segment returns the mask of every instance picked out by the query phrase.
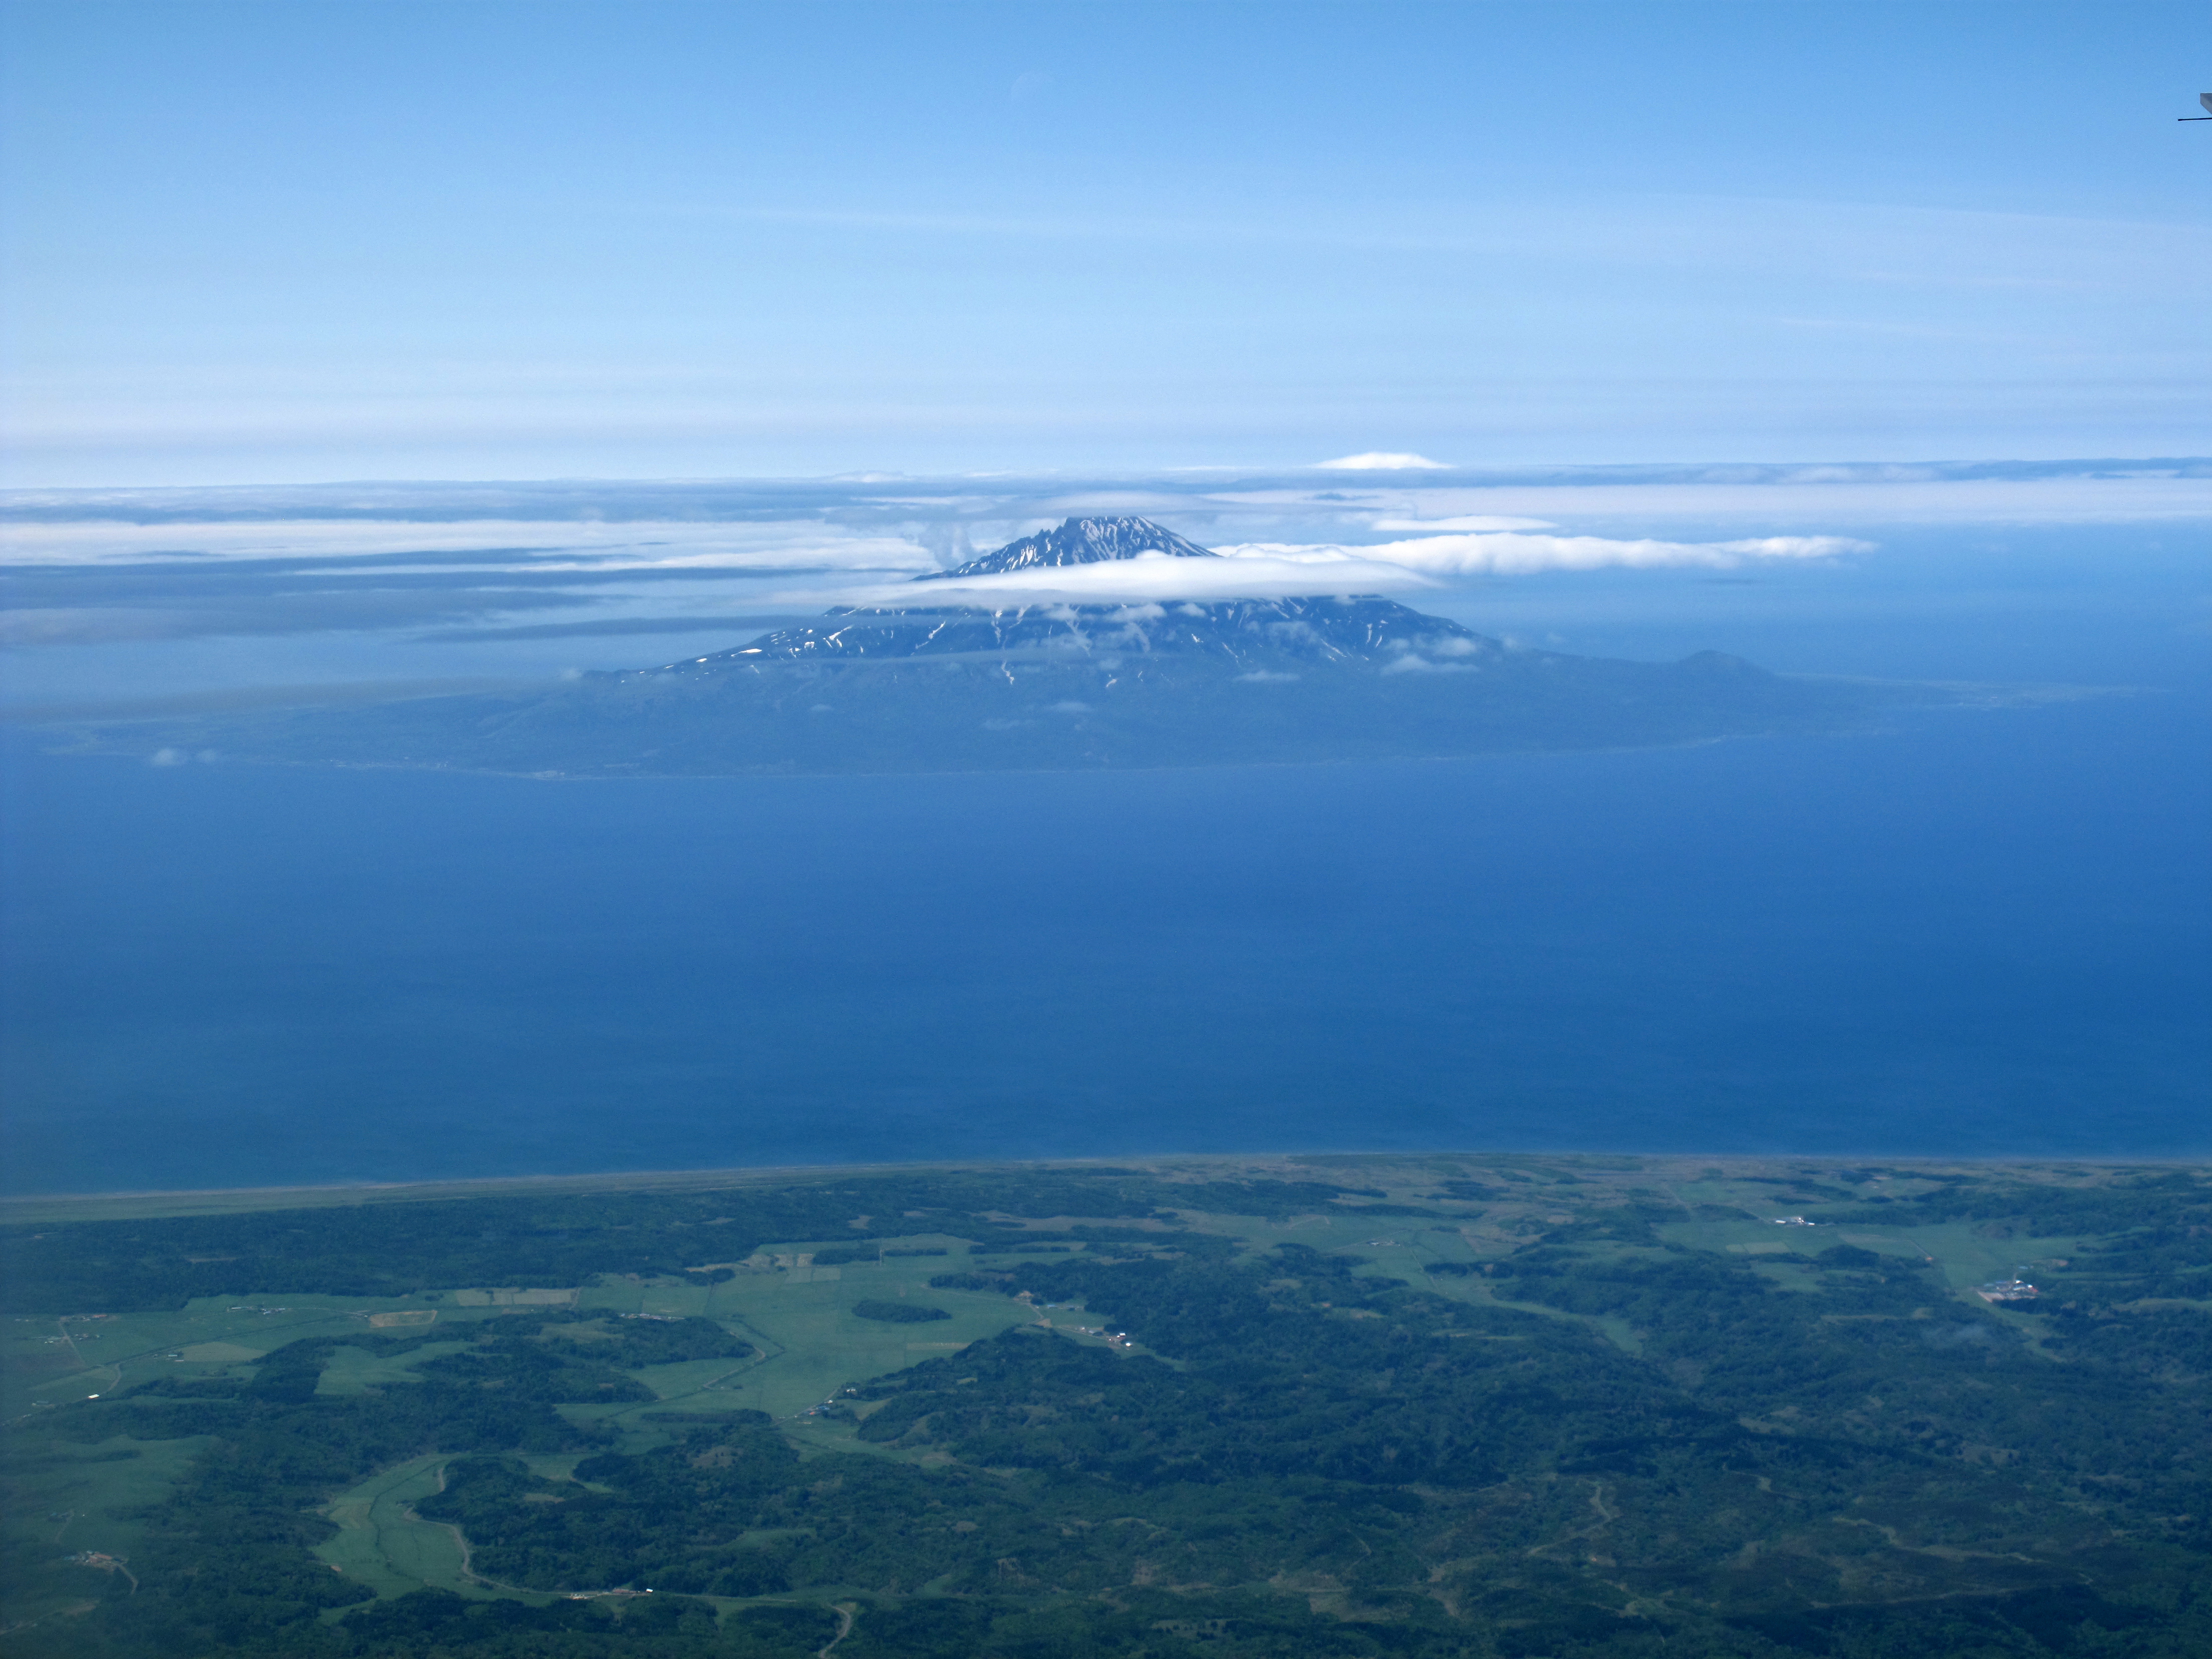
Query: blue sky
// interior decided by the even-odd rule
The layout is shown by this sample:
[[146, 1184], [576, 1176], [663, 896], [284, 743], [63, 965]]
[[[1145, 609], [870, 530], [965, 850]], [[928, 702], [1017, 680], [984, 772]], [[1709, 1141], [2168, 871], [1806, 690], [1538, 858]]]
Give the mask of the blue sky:
[[9, 6], [3, 156], [9, 484], [65, 486], [404, 478], [738, 476], [1292, 465], [1363, 450], [1415, 452], [1458, 465], [2202, 454], [2212, 317], [2212, 125], [2177, 125], [2212, 79], [2212, 12], [2179, 4], [1235, 5], [102, 4]]

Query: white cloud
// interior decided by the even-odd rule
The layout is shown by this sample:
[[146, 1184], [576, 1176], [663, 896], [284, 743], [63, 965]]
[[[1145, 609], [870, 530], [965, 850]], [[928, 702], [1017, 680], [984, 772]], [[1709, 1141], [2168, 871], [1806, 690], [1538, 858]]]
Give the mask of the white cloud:
[[1556, 529], [1553, 520], [1493, 515], [1462, 515], [1425, 519], [1382, 516], [1373, 520], [1373, 528], [1382, 531], [1406, 531], [1433, 533], [1443, 532], [1504, 532]]
[[1316, 464], [1320, 470], [1361, 471], [1450, 470], [1450, 464], [1431, 459], [1417, 453], [1404, 452], [1364, 452]]
[[1772, 537], [1713, 543], [1685, 543], [1650, 538], [1622, 539], [1590, 536], [1493, 532], [1451, 534], [1415, 538], [1358, 550], [1363, 555], [1435, 574], [1513, 574], [1610, 568], [1726, 567], [1752, 560], [1820, 558], [1869, 549], [1870, 544], [1838, 537]]
[[1123, 615], [1158, 617], [1159, 605], [1299, 596], [1376, 594], [1434, 588], [1456, 577], [1607, 568], [1729, 567], [1755, 561], [1814, 559], [1869, 550], [1870, 544], [1838, 537], [1773, 537], [1703, 543], [1504, 532], [1469, 532], [1414, 538], [1364, 547], [1328, 544], [1252, 543], [1219, 546], [1218, 559], [1181, 558], [1152, 552], [1133, 559], [1024, 569], [951, 580], [876, 582], [842, 589], [774, 593], [763, 603], [783, 605], [830, 604], [892, 608], [957, 606], [1006, 610], [1081, 605], [1146, 607]]
[[1394, 489], [1387, 501], [1374, 498], [1369, 509], [1436, 516], [1367, 520], [1379, 530], [1413, 532], [1443, 528], [1449, 516], [1526, 514], [1547, 525], [1566, 520], [1608, 528], [1626, 523], [1653, 528], [1672, 519], [1708, 526], [1724, 520], [1790, 530], [1884, 525], [1979, 525], [2119, 524], [2212, 519], [2212, 479], [2199, 467], [2185, 471], [2114, 466], [2094, 476], [2079, 466], [2047, 476], [1946, 477], [1939, 467], [1711, 467], [1709, 477], [1639, 479], [1597, 477]]
[[613, 521], [472, 519], [224, 520], [131, 522], [119, 515], [116, 520], [20, 520], [0, 524], [0, 563], [96, 563], [177, 557], [197, 562], [222, 559], [307, 559], [420, 553], [441, 564], [456, 554], [482, 551], [485, 568], [727, 568], [736, 575], [752, 567], [787, 569], [794, 563], [856, 569], [927, 569], [933, 563], [927, 549], [908, 537], [850, 530], [815, 522]]
[[[1870, 544], [1838, 537], [1773, 537], [1705, 543], [1500, 532], [1433, 535], [1362, 547], [1254, 544], [1218, 550], [1236, 559], [1303, 565], [1318, 573], [1339, 562], [1387, 565], [1432, 578], [1475, 574], [1521, 574], [1551, 570], [1582, 570], [1617, 568], [1726, 567], [1753, 560], [1821, 558], [1870, 549]], [[1322, 581], [1309, 591], [1340, 591]]]
[[1232, 599], [1366, 593], [1433, 587], [1435, 580], [1402, 563], [1373, 559], [1342, 548], [1242, 551], [1238, 556], [1207, 560], [1147, 553], [1133, 559], [1019, 570], [951, 580], [881, 583], [830, 591], [775, 594], [768, 602], [781, 605], [825, 603], [900, 608], [953, 606], [1007, 610], [1070, 604], [1132, 605], [1216, 602]]

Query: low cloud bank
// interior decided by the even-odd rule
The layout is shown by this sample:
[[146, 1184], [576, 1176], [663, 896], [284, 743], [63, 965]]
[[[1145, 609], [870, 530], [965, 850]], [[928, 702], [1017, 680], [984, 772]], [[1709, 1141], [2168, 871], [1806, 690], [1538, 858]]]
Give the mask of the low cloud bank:
[[1153, 555], [1091, 564], [1036, 568], [923, 583], [897, 582], [772, 596], [775, 603], [796, 605], [814, 601], [866, 607], [1011, 609], [1055, 604], [1090, 605], [1195, 603], [1331, 594], [1376, 593], [1436, 586], [1435, 579], [1404, 565], [1339, 550], [1286, 550], [1280, 557], [1265, 552], [1212, 559]]
[[1456, 576], [1523, 574], [1557, 570], [1686, 567], [1727, 568], [1756, 561], [1819, 559], [1870, 549], [1871, 544], [1840, 537], [1771, 537], [1704, 543], [1536, 533], [1523, 530], [1473, 530], [1362, 546], [1252, 542], [1220, 546], [1218, 560], [1157, 556], [1083, 565], [1039, 568], [915, 585], [902, 581], [774, 596], [776, 604], [839, 603], [865, 607], [966, 606], [1005, 609], [1045, 605], [1124, 605], [1398, 592], [1440, 586]]
[[[191, 636], [404, 632], [459, 645], [687, 629], [676, 611], [736, 618], [846, 606], [1134, 605], [1366, 593], [1408, 597], [1444, 586], [1553, 573], [1796, 564], [1860, 552], [1899, 526], [2212, 523], [2212, 459], [1498, 469], [1440, 468], [1409, 453], [1369, 451], [1321, 471], [1210, 469], [1149, 475], [333, 485], [258, 489], [0, 491], [0, 649], [133, 644]], [[1024, 572], [915, 588], [908, 580], [1074, 515], [1123, 514], [1150, 517], [1227, 556]]]
[[687, 566], [786, 575], [799, 568], [869, 570], [926, 567], [930, 561], [915, 537], [896, 531], [791, 518], [757, 523], [685, 520], [646, 520], [439, 519], [427, 511], [419, 520], [305, 518], [247, 520], [155, 520], [0, 518], [0, 566], [82, 566], [244, 561], [331, 570], [347, 563], [389, 568], [471, 566], [489, 569], [626, 568]]
[[[1554, 570], [1585, 570], [1613, 568], [1729, 567], [1755, 561], [1814, 559], [1870, 550], [1873, 544], [1841, 537], [1766, 537], [1707, 543], [1536, 533], [1518, 530], [1470, 530], [1464, 532], [1431, 535], [1357, 548], [1251, 544], [1218, 550], [1239, 560], [1296, 561], [1313, 568], [1339, 558], [1364, 564], [1382, 563], [1433, 577], [1474, 574], [1521, 574]], [[1385, 521], [1388, 527], [1398, 527], [1404, 521]]]

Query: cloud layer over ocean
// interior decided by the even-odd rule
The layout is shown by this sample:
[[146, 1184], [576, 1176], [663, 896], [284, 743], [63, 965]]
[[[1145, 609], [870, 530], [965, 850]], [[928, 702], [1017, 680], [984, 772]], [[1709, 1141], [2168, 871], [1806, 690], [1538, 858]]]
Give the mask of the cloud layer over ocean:
[[[1197, 470], [1142, 476], [333, 485], [252, 489], [18, 491], [0, 495], [0, 647], [10, 648], [9, 702], [88, 696], [109, 678], [169, 677], [167, 684], [447, 674], [465, 658], [533, 673], [664, 650], [620, 643], [631, 635], [707, 648], [834, 605], [1121, 604], [1315, 594], [1391, 593], [1425, 609], [1495, 611], [1518, 584], [1630, 577], [1843, 568], [1913, 530], [1948, 526], [2166, 525], [2212, 520], [2212, 461], [1871, 466], [1709, 465], [1494, 471], [1398, 465], [1404, 457], [1376, 453], [1370, 465], [1261, 473]], [[1068, 516], [1086, 514], [1150, 516], [1224, 556], [1023, 572], [914, 589], [912, 580]]]

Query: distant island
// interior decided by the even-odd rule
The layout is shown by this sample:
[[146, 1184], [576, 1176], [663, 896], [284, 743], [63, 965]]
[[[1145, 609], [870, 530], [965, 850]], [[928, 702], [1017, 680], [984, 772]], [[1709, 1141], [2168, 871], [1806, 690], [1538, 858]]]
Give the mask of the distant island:
[[814, 625], [772, 632], [720, 653], [641, 670], [593, 673], [548, 690], [82, 726], [80, 742], [104, 751], [167, 744], [246, 760], [337, 763], [581, 776], [924, 772], [1129, 768], [1455, 757], [1505, 750], [1643, 746], [1863, 727], [1901, 708], [1969, 702], [1958, 688], [1785, 677], [1714, 651], [1663, 664], [1595, 658], [1518, 646], [1379, 597], [1285, 597], [1125, 603], [1045, 602], [1016, 589], [1001, 610], [957, 590], [933, 604], [930, 586], [1123, 561], [1220, 561], [1220, 556], [1147, 520], [1076, 517], [947, 571], [916, 577], [914, 605], [830, 611]]

